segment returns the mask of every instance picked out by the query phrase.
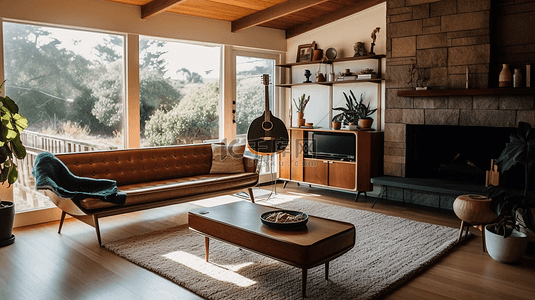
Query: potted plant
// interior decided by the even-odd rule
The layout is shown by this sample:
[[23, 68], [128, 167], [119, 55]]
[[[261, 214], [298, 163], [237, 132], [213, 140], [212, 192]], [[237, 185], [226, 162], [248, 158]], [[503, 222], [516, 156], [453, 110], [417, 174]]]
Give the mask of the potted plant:
[[302, 96], [298, 98], [297, 102], [294, 97], [293, 101], [296, 107], [298, 117], [297, 121], [297, 125], [300, 126], [305, 126], [304, 111], [310, 99], [310, 94], [307, 98], [305, 94], [302, 95]]
[[[350, 91], [350, 96], [349, 98], [345, 92], [342, 93], [345, 97], [346, 101], [346, 107], [337, 107], [332, 110], [342, 111], [340, 113], [334, 116], [332, 120], [333, 124], [333, 128], [335, 126], [334, 122], [342, 124], [348, 124], [351, 130], [356, 130], [358, 127], [357, 123], [358, 121], [358, 113], [357, 111], [358, 107], [358, 103], [352, 91]], [[362, 99], [362, 93], [361, 96]]]
[[522, 257], [526, 249], [528, 241], [525, 232], [535, 232], [535, 225], [532, 210], [535, 206], [535, 199], [528, 195], [528, 184], [532, 166], [535, 161], [535, 130], [531, 130], [531, 125], [524, 122], [519, 122], [517, 133], [510, 136], [510, 140], [495, 163], [503, 173], [518, 163], [524, 164], [525, 172], [524, 176], [525, 182], [523, 195], [498, 187], [487, 187], [488, 197], [492, 199], [490, 209], [499, 216], [499, 222], [495, 224], [490, 224], [485, 227], [486, 241], [487, 250], [490, 256], [498, 261], [508, 263], [516, 261]]
[[[14, 162], [14, 158], [23, 159], [26, 155], [26, 150], [20, 139], [20, 132], [27, 127], [27, 119], [18, 113], [18, 106], [8, 96], [4, 97], [0, 96], [0, 104], [1, 102], [0, 113], [1, 122], [0, 129], [0, 181], [4, 184], [7, 180], [9, 188], [17, 179], [18, 175], [17, 167]], [[15, 238], [12, 231], [15, 212], [13, 202], [3, 201], [0, 198], [0, 246], [5, 246], [13, 243]], [[1, 91], [3, 83], [0, 86]]]
[[408, 73], [409, 81], [407, 84], [415, 88], [415, 90], [427, 90], [427, 88], [426, 84], [430, 77], [428, 69], [421, 68], [417, 68], [414, 64], [408, 69]]
[[363, 104], [363, 95], [361, 94], [357, 109], [357, 113], [361, 127], [362, 128], [371, 128], [372, 124], [373, 124], [373, 120], [370, 116], [377, 111], [377, 108], [373, 109], [370, 109], [370, 102], [366, 105]]

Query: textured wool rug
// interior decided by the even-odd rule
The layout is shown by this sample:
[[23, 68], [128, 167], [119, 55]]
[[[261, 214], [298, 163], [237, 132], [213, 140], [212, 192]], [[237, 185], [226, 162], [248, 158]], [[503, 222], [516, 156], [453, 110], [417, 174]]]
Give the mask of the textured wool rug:
[[[365, 211], [300, 199], [275, 205], [280, 208], [303, 211], [311, 215], [349, 222], [356, 226], [356, 243], [353, 249], [330, 262], [329, 281], [324, 279], [324, 264], [308, 270], [307, 299], [372, 299], [387, 293], [402, 283], [407, 281], [433, 262], [455, 245], [458, 229], [436, 225]], [[108, 243], [103, 246], [132, 262], [157, 273], [207, 299], [301, 299], [301, 270], [269, 258], [214, 240], [210, 240], [210, 263], [205, 262], [204, 237], [191, 231], [184, 225], [139, 236], [135, 236]]]

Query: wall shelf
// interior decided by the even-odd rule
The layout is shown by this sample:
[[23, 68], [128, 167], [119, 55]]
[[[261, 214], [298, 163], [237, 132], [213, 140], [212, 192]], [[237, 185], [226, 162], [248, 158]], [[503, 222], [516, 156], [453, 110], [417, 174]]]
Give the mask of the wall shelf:
[[322, 85], [331, 86], [334, 84], [338, 84], [357, 83], [368, 82], [377, 83], [381, 83], [382, 79], [378, 78], [376, 79], [370, 79], [350, 80], [343, 80], [331, 82], [318, 82], [302, 83], [282, 84], [278, 84], [275, 86], [280, 87], [290, 88], [295, 86], [310, 85]]
[[401, 97], [430, 97], [453, 96], [467, 96], [490, 95], [535, 95], [535, 87], [524, 87], [522, 88], [497, 88], [475, 89], [448, 89], [426, 90], [406, 90], [398, 91], [397, 95]]
[[301, 62], [293, 63], [281, 64], [275, 65], [279, 67], [290, 68], [294, 66], [305, 65], [309, 65], [323, 63], [329, 64], [338, 62], [351, 61], [369, 59], [379, 59], [384, 58], [387, 56], [385, 55], [369, 55], [365, 56], [351, 57], [343, 58], [339, 58], [330, 60], [322, 61], [322, 60], [306, 62]]

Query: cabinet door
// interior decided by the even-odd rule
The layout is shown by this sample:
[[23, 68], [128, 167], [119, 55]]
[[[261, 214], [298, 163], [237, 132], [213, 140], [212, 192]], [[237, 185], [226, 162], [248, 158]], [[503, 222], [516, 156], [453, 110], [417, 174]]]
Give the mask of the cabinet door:
[[290, 169], [291, 161], [290, 157], [291, 155], [289, 150], [285, 150], [279, 154], [279, 178], [283, 179], [287, 179], [290, 180]]
[[328, 175], [329, 171], [329, 165], [328, 161], [326, 161], [315, 159], [304, 159], [304, 181], [308, 183], [312, 183], [324, 185], [328, 185], [328, 181], [329, 177]]
[[291, 164], [290, 170], [291, 174], [291, 180], [299, 181], [303, 181], [303, 138], [304, 134], [302, 130], [291, 130], [290, 145], [291, 156], [290, 160]]
[[330, 161], [329, 164], [329, 176], [328, 180], [329, 186], [344, 188], [349, 189], [355, 189], [355, 175], [356, 167], [355, 163]]

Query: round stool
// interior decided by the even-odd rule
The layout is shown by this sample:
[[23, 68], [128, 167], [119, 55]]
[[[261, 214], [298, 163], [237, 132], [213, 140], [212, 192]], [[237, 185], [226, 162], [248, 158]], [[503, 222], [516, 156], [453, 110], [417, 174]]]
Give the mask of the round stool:
[[477, 226], [482, 231], [483, 249], [484, 253], [486, 251], [485, 246], [485, 236], [484, 225], [488, 224], [496, 220], [498, 216], [490, 210], [490, 204], [492, 200], [482, 195], [469, 194], [465, 195], [461, 195], [456, 198], [453, 204], [453, 210], [461, 222], [458, 241], [461, 241], [463, 231], [466, 227], [465, 239], [468, 234], [469, 225]]

